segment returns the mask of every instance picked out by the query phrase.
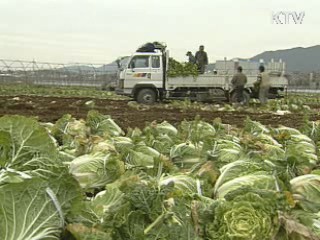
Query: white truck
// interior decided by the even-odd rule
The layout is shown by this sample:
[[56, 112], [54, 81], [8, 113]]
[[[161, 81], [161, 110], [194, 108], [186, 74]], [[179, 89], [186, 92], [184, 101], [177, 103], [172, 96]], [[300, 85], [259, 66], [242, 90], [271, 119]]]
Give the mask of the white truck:
[[[200, 101], [221, 101], [225, 100], [233, 102], [236, 98], [232, 87], [231, 80], [239, 64], [250, 65], [249, 61], [241, 63], [237, 61], [217, 61], [216, 66], [216, 70], [212, 72], [206, 72], [195, 77], [191, 76], [185, 77], [168, 77], [168, 73], [169, 52], [162, 44], [161, 47], [156, 47], [154, 51], [144, 52], [136, 52], [132, 55], [124, 66], [120, 68], [116, 90], [116, 93], [133, 97], [137, 102], [147, 104], [152, 104], [159, 100], [168, 99], [178, 99], [182, 100], [187, 98], [191, 100]], [[283, 95], [286, 91], [288, 81], [284, 74], [285, 70], [285, 63], [280, 62], [278, 63], [271, 62], [265, 66], [270, 75], [271, 84], [269, 97], [274, 98]], [[254, 84], [257, 80], [259, 63], [254, 63], [255, 69], [249, 69], [243, 66], [243, 72], [247, 75], [248, 81], [245, 87], [244, 95], [247, 102], [252, 97], [257, 97], [257, 93], [254, 90]]]

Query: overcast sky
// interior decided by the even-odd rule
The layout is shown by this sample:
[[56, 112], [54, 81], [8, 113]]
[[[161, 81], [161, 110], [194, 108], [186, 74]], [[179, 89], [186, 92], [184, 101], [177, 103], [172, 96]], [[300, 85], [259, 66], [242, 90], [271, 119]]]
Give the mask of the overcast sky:
[[[300, 46], [305, 47], [319, 44], [320, 38], [320, 16], [319, 12], [320, 0], [231, 0], [0, 0], [0, 59], [18, 59], [68, 63], [75, 62], [109, 63], [119, 56], [130, 55], [140, 45], [149, 41], [162, 41], [167, 43], [172, 56], [180, 60], [186, 60], [185, 53], [189, 50], [195, 52], [200, 44], [205, 45], [205, 49], [208, 53], [210, 62], [227, 57], [251, 57], [266, 50], [275, 50]], [[272, 13], [278, 11], [289, 11], [306, 12], [302, 25], [291, 24], [283, 25], [272, 24]]]

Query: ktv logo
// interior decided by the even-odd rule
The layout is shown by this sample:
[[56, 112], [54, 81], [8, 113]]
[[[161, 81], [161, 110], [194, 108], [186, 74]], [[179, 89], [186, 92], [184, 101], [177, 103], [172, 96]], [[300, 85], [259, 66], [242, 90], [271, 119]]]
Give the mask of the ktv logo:
[[272, 23], [275, 24], [302, 24], [305, 16], [305, 12], [304, 11], [300, 12], [292, 11], [279, 11], [277, 12], [273, 12], [272, 15]]

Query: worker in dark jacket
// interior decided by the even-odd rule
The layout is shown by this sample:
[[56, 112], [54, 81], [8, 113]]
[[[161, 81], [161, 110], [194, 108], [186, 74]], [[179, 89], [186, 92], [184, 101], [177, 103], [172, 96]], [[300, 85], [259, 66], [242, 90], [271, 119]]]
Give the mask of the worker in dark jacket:
[[186, 55], [187, 57], [188, 55], [188, 62], [192, 64], [196, 64], [196, 60], [194, 55], [189, 51], [188, 51]]
[[243, 93], [244, 91], [244, 87], [247, 82], [247, 77], [246, 75], [242, 73], [242, 69], [243, 70], [241, 66], [240, 65], [237, 69], [237, 72], [233, 77], [231, 82], [234, 88], [234, 91], [236, 95], [236, 98], [237, 102], [242, 103], [244, 103], [244, 97]]
[[195, 56], [196, 62], [197, 66], [198, 64], [198, 69], [201, 74], [203, 74], [205, 72], [205, 68], [207, 64], [208, 66], [208, 58], [207, 54], [204, 50], [204, 46], [202, 44], [199, 48], [199, 51], [197, 51]]

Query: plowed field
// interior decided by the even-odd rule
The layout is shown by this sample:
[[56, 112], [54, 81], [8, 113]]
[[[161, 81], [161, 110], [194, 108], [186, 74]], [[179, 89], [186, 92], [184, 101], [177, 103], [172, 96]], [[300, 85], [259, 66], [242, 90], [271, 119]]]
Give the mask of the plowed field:
[[[157, 106], [151, 106], [150, 108], [139, 110], [128, 105], [128, 101], [122, 100], [94, 99], [94, 107], [90, 108], [84, 104], [93, 98], [78, 98], [56, 97], [24, 96], [0, 96], [0, 115], [13, 114], [36, 117], [43, 122], [54, 122], [60, 118], [65, 114], [70, 114], [77, 118], [85, 118], [87, 113], [90, 109], [94, 109], [104, 114], [109, 115], [125, 130], [129, 127], [136, 127], [143, 128], [146, 122], [151, 122], [155, 120], [159, 122], [165, 120], [174, 124], [180, 122], [185, 119], [190, 120], [194, 119], [198, 115], [207, 120], [212, 120], [216, 118], [221, 118], [222, 122], [239, 126], [243, 126], [243, 121], [249, 116], [252, 120], [256, 120], [266, 125], [270, 125], [274, 126], [281, 125], [298, 128], [303, 122], [304, 114], [289, 114], [281, 116], [268, 113], [249, 113], [245, 111], [227, 112], [229, 111], [214, 111], [188, 110], [182, 111], [178, 109], [168, 109]], [[310, 120], [320, 120], [320, 115], [315, 113], [310, 116]]]

